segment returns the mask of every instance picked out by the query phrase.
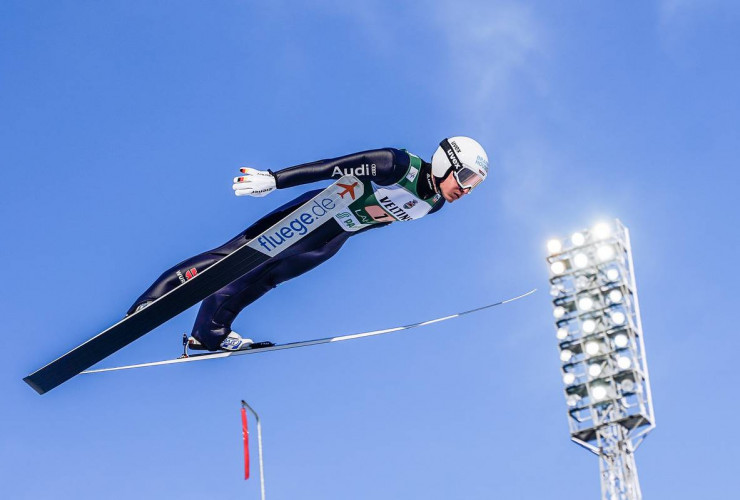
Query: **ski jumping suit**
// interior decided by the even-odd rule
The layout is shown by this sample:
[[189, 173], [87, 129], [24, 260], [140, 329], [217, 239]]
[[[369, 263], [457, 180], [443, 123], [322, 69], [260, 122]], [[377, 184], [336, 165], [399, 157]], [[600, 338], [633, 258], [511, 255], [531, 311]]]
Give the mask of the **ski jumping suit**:
[[[318, 181], [337, 179], [347, 174], [353, 175], [362, 181], [365, 187], [365, 194], [349, 206], [354, 221], [365, 227], [353, 232], [346, 231], [336, 224], [324, 224], [290, 247], [202, 301], [191, 335], [211, 350], [216, 350], [231, 330], [232, 323], [240, 311], [279, 284], [307, 272], [332, 257], [352, 235], [399, 220], [412, 220], [437, 211], [444, 205], [444, 199], [438, 192], [439, 179], [433, 178], [431, 165], [412, 154], [402, 150], [388, 148], [368, 151], [291, 167], [272, 173], [276, 180], [276, 188], [282, 189]], [[140, 304], [155, 300], [218, 261], [267, 229], [317, 194], [319, 189], [304, 194], [273, 211], [221, 246], [186, 260], [162, 274], [136, 301], [127, 313], [132, 314]]]

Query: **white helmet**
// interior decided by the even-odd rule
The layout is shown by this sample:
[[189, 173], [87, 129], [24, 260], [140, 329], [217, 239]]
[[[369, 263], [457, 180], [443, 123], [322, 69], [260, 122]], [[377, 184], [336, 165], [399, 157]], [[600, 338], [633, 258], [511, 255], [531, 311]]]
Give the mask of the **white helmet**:
[[472, 189], [484, 180], [488, 173], [488, 157], [482, 146], [472, 138], [461, 136], [457, 136], [443, 140], [435, 152], [432, 159], [432, 174], [436, 177], [444, 179], [451, 169], [459, 185], [464, 189]]

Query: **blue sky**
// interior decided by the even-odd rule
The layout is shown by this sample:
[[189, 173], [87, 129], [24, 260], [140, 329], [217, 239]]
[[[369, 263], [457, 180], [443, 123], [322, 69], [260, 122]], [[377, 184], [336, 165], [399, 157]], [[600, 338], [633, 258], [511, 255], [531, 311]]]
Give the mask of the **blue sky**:
[[[258, 498], [257, 481], [242, 481], [239, 401], [246, 398], [263, 416], [268, 497], [288, 499], [594, 498], [599, 493], [598, 459], [569, 442], [545, 266], [545, 241], [609, 217], [619, 217], [631, 230], [658, 427], [636, 454], [645, 498], [719, 498], [736, 489], [738, 397], [735, 272], [739, 140], [740, 9], [728, 1], [668, 0], [627, 5], [492, 1], [384, 2], [111, 1], [37, 2], [9, 0], [0, 5], [0, 113], [2, 258], [4, 282], [0, 297], [7, 351], [2, 367], [0, 490], [4, 498]], [[234, 329], [259, 340], [288, 341], [388, 327], [447, 314], [540, 287], [537, 295], [509, 306], [399, 335], [227, 360], [75, 379], [41, 398], [20, 378], [118, 320], [138, 294], [174, 262], [222, 243], [269, 210], [303, 192], [299, 187], [259, 199], [233, 197], [230, 182], [240, 165], [272, 169], [375, 147], [404, 147], [428, 159], [443, 136], [472, 135], [488, 149], [492, 167], [490, 179], [475, 194], [431, 217], [354, 237], [332, 261], [263, 297], [236, 320]], [[108, 366], [177, 356], [180, 337], [193, 323], [195, 307], [105, 361]], [[421, 273], [434, 273], [435, 286], [415, 284]]]

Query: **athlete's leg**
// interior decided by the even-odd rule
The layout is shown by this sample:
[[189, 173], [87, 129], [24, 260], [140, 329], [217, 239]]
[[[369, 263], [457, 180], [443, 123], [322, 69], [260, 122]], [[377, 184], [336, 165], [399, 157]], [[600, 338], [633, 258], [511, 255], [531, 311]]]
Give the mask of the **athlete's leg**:
[[139, 306], [157, 299], [194, 276], [222, 258], [223, 256], [213, 252], [204, 253], [186, 260], [173, 267], [161, 275], [134, 303], [127, 312], [127, 315], [136, 311]]
[[247, 241], [260, 234], [321, 190], [314, 190], [306, 193], [276, 209], [260, 219], [244, 231], [221, 246], [185, 260], [163, 273], [134, 303], [126, 313], [131, 315], [139, 306], [155, 300], [209, 267], [243, 245]]
[[240, 311], [280, 283], [298, 276], [316, 267], [336, 254], [351, 233], [342, 232], [329, 241], [303, 241], [296, 243], [297, 248], [287, 256], [271, 259], [253, 271], [243, 276], [204, 300], [197, 316], [192, 335], [210, 350], [216, 350], [225, 337], [230, 333], [232, 323]]

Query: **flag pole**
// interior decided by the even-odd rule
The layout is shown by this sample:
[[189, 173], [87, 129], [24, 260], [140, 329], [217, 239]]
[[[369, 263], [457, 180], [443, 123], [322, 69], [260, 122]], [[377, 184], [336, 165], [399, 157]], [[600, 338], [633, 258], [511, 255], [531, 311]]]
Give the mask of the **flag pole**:
[[261, 499], [265, 500], [264, 472], [263, 465], [262, 438], [261, 428], [261, 424], [259, 416], [255, 410], [244, 400], [241, 400], [242, 408], [248, 409], [254, 416], [257, 424], [258, 442], [258, 449], [260, 472]]

